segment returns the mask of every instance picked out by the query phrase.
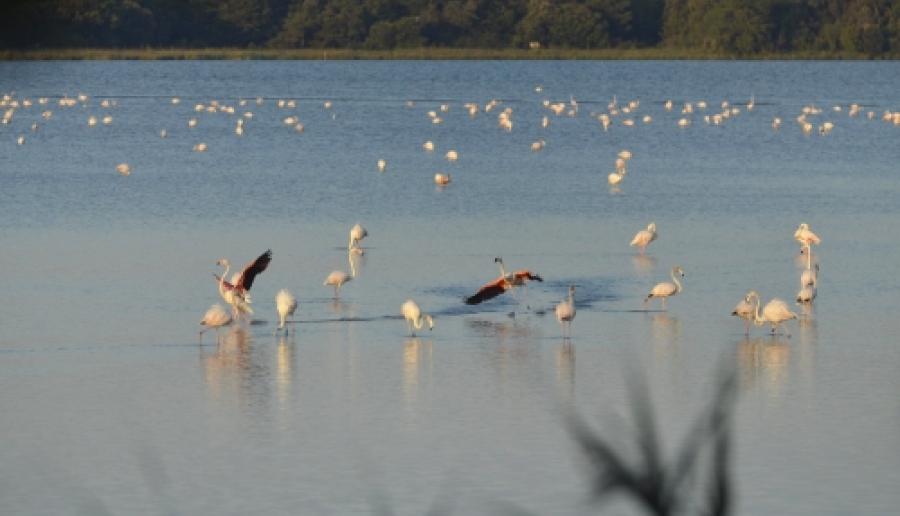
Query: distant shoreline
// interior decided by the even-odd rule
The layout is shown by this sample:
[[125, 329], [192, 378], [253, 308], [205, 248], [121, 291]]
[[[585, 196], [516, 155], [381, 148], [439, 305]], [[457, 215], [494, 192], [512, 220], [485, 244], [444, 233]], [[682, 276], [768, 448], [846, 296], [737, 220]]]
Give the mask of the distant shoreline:
[[85, 48], [11, 49], [0, 50], [0, 61], [79, 60], [895, 60], [898, 56], [886, 55], [874, 57], [855, 53], [837, 52], [803, 52], [758, 54], [743, 56], [717, 53], [701, 50], [666, 48], [618, 49], [494, 49], [421, 47], [389, 50], [337, 49], [209, 48], [147, 48], [125, 49]]

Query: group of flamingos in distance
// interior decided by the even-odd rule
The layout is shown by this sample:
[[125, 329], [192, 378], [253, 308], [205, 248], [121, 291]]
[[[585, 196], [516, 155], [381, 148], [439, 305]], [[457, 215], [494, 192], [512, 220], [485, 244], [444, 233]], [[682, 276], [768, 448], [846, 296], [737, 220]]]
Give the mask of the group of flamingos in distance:
[[[227, 280], [231, 262], [223, 258], [215, 263], [223, 268], [222, 275], [213, 274], [218, 286], [219, 295], [232, 308], [229, 314], [220, 304], [214, 304], [206, 313], [200, 323], [205, 329], [216, 329], [253, 314], [250, 290], [257, 276], [266, 270], [272, 259], [272, 250], [267, 250]], [[745, 334], [749, 334], [750, 325], [771, 325], [771, 334], [775, 333], [780, 325], [799, 316], [790, 310], [786, 302], [778, 298], [773, 298], [761, 308], [761, 299], [756, 291], [750, 289], [731, 314], [745, 321]], [[463, 300], [466, 305], [477, 305], [532, 281], [543, 282], [542, 276], [527, 269], [508, 271], [501, 256], [493, 260], [499, 265], [500, 275]], [[801, 223], [793, 236], [800, 246], [800, 252], [806, 256], [806, 267], [801, 274], [799, 291], [795, 299], [798, 304], [811, 304], [816, 297], [819, 267], [818, 263], [813, 267], [811, 246], [820, 244], [821, 240], [805, 223]], [[351, 273], [339, 270], [332, 271], [322, 284], [333, 287], [335, 299], [339, 298], [341, 286], [356, 276], [352, 256], [365, 253], [359, 242], [369, 234], [359, 223], [350, 229], [348, 248], [351, 267]], [[651, 289], [644, 300], [645, 304], [654, 298], [660, 299], [661, 307], [665, 309], [666, 299], [682, 292], [683, 286], [679, 279], [685, 276], [683, 268], [676, 265], [671, 270], [671, 282], [660, 282]], [[431, 330], [434, 326], [433, 316], [423, 312], [415, 301], [408, 299], [401, 306], [400, 311], [412, 336], [426, 325]], [[570, 284], [567, 297], [555, 306], [555, 315], [562, 328], [563, 337], [567, 339], [571, 336], [571, 324], [576, 315], [575, 296], [576, 286]], [[276, 295], [275, 304], [279, 322], [275, 332], [288, 332], [288, 317], [294, 315], [298, 305], [296, 297], [286, 289], [280, 289]], [[638, 248], [641, 255], [645, 254], [647, 248], [658, 236], [656, 224], [651, 222], [646, 228], [636, 233], [629, 245]]]

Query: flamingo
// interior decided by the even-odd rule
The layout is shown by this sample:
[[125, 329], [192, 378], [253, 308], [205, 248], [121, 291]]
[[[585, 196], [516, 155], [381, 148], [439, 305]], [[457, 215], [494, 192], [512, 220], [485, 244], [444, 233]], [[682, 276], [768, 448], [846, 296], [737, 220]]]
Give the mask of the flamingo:
[[342, 285], [352, 280], [354, 277], [343, 271], [335, 270], [330, 273], [326, 278], [323, 284], [325, 286], [332, 286], [334, 289], [334, 296], [337, 300], [339, 296], [339, 291]]
[[792, 319], [798, 319], [797, 314], [789, 310], [787, 305], [782, 299], [774, 298], [768, 302], [763, 309], [762, 316], [760, 316], [760, 301], [758, 296], [755, 303], [754, 324], [761, 325], [768, 323], [772, 325], [771, 332], [774, 336], [778, 325]]
[[646, 248], [649, 244], [657, 239], [656, 225], [652, 221], [645, 230], [642, 230], [635, 234], [635, 235], [629, 245], [639, 247], [640, 251], [640, 254], [644, 254]]
[[801, 253], [803, 253], [805, 248], [808, 252], [812, 244], [818, 245], [821, 243], [821, 239], [809, 229], [809, 225], [806, 223], [801, 223], [795, 232], [794, 235], [795, 240], [801, 245]]
[[473, 295], [466, 298], [465, 303], [471, 305], [479, 304], [484, 301], [491, 299], [501, 294], [514, 287], [525, 285], [525, 281], [534, 281], [543, 282], [542, 277], [525, 269], [507, 273], [503, 261], [501, 257], [496, 257], [494, 261], [499, 264], [501, 273], [500, 277], [484, 285]]
[[120, 164], [116, 166], [116, 171], [121, 175], [126, 176], [130, 175], [131, 171], [131, 166], [126, 163], [120, 163]]
[[422, 145], [423, 149], [427, 152], [433, 152], [434, 150], [434, 144], [432, 141], [428, 140]]
[[421, 330], [425, 323], [429, 325], [429, 330], [433, 330], [434, 325], [432, 316], [427, 314], [422, 313], [418, 305], [413, 300], [409, 299], [401, 305], [401, 313], [406, 320], [411, 337], [415, 337], [415, 330]]
[[358, 243], [364, 238], [368, 235], [367, 230], [358, 223], [350, 229], [349, 237], [348, 250], [357, 254], [362, 254], [362, 249], [358, 247]]
[[817, 289], [815, 285], [802, 285], [797, 295], [796, 300], [797, 304], [808, 304], [812, 303], [815, 298], [817, 294]]
[[386, 168], [386, 161], [383, 159], [379, 159], [377, 162], [377, 167], [379, 171], [379, 172], [383, 172]]
[[609, 185], [614, 186], [621, 182], [624, 177], [626, 173], [624, 168], [620, 171], [613, 172], [608, 175], [608, 181]]
[[436, 184], [441, 186], [449, 184], [451, 180], [450, 174], [436, 173], [434, 177], [434, 180]]
[[575, 286], [571, 285], [569, 288], [568, 299], [561, 301], [556, 307], [555, 311], [557, 320], [561, 325], [563, 329], [563, 337], [567, 339], [570, 335], [570, 326], [576, 315], [576, 310], [574, 300], [575, 290]]
[[288, 315], [293, 315], [298, 305], [296, 298], [286, 289], [281, 289], [276, 296], [276, 308], [279, 318], [279, 325], [275, 332], [284, 328], [286, 333], [290, 332], [285, 326], [286, 319]]
[[236, 318], [239, 313], [253, 314], [250, 306], [251, 300], [249, 291], [257, 275], [265, 271], [272, 259], [272, 250], [268, 250], [253, 261], [247, 264], [241, 272], [234, 275], [231, 282], [224, 280], [230, 269], [230, 262], [223, 258], [217, 261], [217, 265], [224, 267], [223, 276], [213, 275], [219, 284], [219, 292], [224, 301], [232, 306], [232, 313]]
[[671, 269], [671, 277], [674, 282], [661, 282], [654, 286], [644, 301], [645, 304], [652, 298], [656, 297], [661, 299], [661, 305], [664, 310], [665, 308], [665, 301], [667, 297], [676, 295], [682, 291], [682, 286], [677, 277], [679, 275], [684, 279], [684, 271], [680, 266], [676, 266]]
[[750, 290], [734, 309], [731, 315], [744, 319], [745, 323], [745, 335], [749, 334], [750, 323], [754, 320], [754, 306], [751, 299], [758, 298], [758, 293], [752, 290]]
[[199, 323], [205, 328], [200, 331], [200, 336], [202, 337], [203, 332], [211, 328], [215, 330], [218, 334], [218, 328], [226, 325], [232, 323], [232, 318], [220, 304], [214, 304], [209, 308]]

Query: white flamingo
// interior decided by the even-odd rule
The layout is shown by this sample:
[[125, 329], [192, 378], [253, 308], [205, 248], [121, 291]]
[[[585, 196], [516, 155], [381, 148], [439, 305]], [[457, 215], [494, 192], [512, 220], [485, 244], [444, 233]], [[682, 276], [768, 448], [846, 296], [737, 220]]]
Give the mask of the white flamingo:
[[325, 286], [332, 286], [334, 289], [334, 297], [337, 299], [339, 295], [340, 288], [346, 283], [354, 279], [351, 275], [339, 270], [334, 270], [326, 278], [323, 284]]
[[429, 330], [433, 330], [434, 325], [432, 316], [427, 314], [422, 313], [421, 309], [413, 300], [409, 299], [404, 302], [401, 307], [401, 313], [404, 317], [407, 323], [410, 334], [410, 336], [415, 337], [415, 330], [421, 330], [427, 322]]
[[646, 248], [649, 244], [657, 239], [656, 225], [653, 222], [648, 225], [646, 229], [637, 232], [630, 243], [630, 246], [637, 247], [640, 249], [640, 254], [644, 254]]
[[336, 299], [340, 296], [341, 288], [344, 284], [356, 277], [356, 267], [353, 261], [353, 251], [347, 253], [347, 259], [350, 263], [350, 275], [343, 271], [337, 270], [332, 271], [325, 279], [325, 282], [321, 285], [334, 287], [334, 298]]
[[226, 325], [232, 323], [232, 318], [220, 304], [214, 304], [209, 308], [199, 323], [205, 328], [200, 331], [200, 336], [202, 337], [203, 332], [213, 328], [218, 334], [218, 328]]
[[795, 240], [801, 245], [801, 254], [805, 249], [809, 251], [811, 245], [818, 245], [821, 243], [821, 239], [809, 229], [809, 225], [806, 223], [801, 223], [795, 232], [794, 235]]
[[626, 174], [625, 168], [620, 171], [613, 172], [608, 175], [608, 181], [609, 185], [614, 186], [620, 183]]
[[349, 237], [348, 250], [353, 253], [359, 254], [363, 254], [363, 250], [358, 245], [361, 240], [368, 236], [368, 231], [357, 222], [350, 230]]
[[796, 300], [797, 304], [811, 304], [815, 298], [817, 294], [817, 290], [815, 285], [802, 285], [797, 295]]
[[750, 323], [754, 320], [755, 311], [754, 310], [755, 306], [752, 301], [755, 297], [758, 299], [758, 293], [752, 290], [750, 290], [741, 301], [737, 304], [732, 313], [733, 316], [737, 316], [745, 321], [745, 335], [749, 334]]
[[782, 299], [774, 298], [766, 304], [762, 311], [762, 317], [760, 314], [760, 300], [757, 296], [754, 317], [754, 323], [759, 326], [767, 323], [771, 324], [771, 333], [774, 335], [778, 326], [779, 325], [789, 320], [798, 318], [797, 314], [789, 310], [788, 306]]
[[661, 305], [663, 309], [665, 309], [666, 303], [665, 304], [666, 298], [676, 295], [682, 291], [682, 285], [678, 279], [679, 276], [684, 279], [684, 270], [679, 266], [672, 267], [671, 274], [672, 282], [661, 282], [654, 286], [644, 301], [645, 304], [652, 298], [656, 297], [661, 299]]
[[286, 289], [281, 289], [276, 296], [276, 308], [279, 318], [279, 325], [276, 332], [284, 328], [286, 334], [290, 332], [285, 326], [287, 316], [293, 315], [298, 305], [296, 298]]
[[571, 322], [575, 319], [576, 311], [574, 300], [575, 290], [575, 286], [571, 285], [569, 288], [568, 298], [560, 302], [555, 309], [556, 318], [562, 327], [563, 331], [563, 338], [570, 338], [570, 332]]

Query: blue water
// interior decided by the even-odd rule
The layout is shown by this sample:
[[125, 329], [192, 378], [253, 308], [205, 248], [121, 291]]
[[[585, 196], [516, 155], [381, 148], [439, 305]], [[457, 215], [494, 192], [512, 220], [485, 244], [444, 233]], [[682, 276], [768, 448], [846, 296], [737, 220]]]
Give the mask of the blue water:
[[[589, 481], [562, 414], [574, 408], [606, 436], [630, 424], [626, 376], [643, 375], [653, 395], [664, 441], [671, 453], [712, 393], [720, 363], [734, 367], [741, 386], [735, 425], [735, 482], [738, 514], [887, 514], [897, 507], [900, 433], [898, 324], [900, 187], [900, 128], [881, 120], [882, 112], [900, 110], [900, 64], [891, 62], [86, 62], [0, 63], [0, 92], [35, 101], [0, 128], [0, 257], [6, 300], [0, 306], [0, 423], [0, 506], [16, 514], [248, 513], [297, 514], [373, 513], [388, 505], [396, 514], [420, 514], [435, 504], [461, 514], [493, 514], [509, 503], [537, 514], [640, 513], [623, 498], [598, 508], [588, 503]], [[818, 299], [785, 334], [771, 338], [759, 328], [748, 339], [730, 311], [747, 289], [791, 301], [804, 263], [791, 236], [799, 222], [807, 222], [824, 240], [814, 253], [822, 268]], [[270, 247], [275, 259], [253, 287], [256, 324], [197, 337], [199, 318], [219, 297], [211, 277], [221, 256], [241, 265]], [[528, 267], [546, 278], [523, 293], [468, 308], [460, 300], [495, 275], [498, 254], [513, 268]], [[356, 277], [335, 301], [322, 281], [332, 269], [349, 270], [346, 233], [358, 221], [370, 231]], [[677, 264], [686, 269], [685, 291], [668, 302], [668, 312], [646, 311], [641, 298]], [[295, 335], [274, 338], [274, 294], [285, 287], [300, 298]], [[435, 330], [411, 339], [398, 311], [409, 296], [435, 316]], [[579, 286], [571, 341], [564, 341], [552, 311], [571, 283]], [[621, 105], [639, 99], [634, 128], [615, 122], [606, 133], [596, 118], [615, 97]], [[810, 122], [834, 121], [833, 133], [804, 135], [795, 119], [810, 104], [822, 109]], [[633, 234], [655, 220], [660, 234], [643, 258], [627, 245]], [[622, 148], [635, 154], [618, 190], [605, 182]], [[725, 99], [742, 111], [719, 126], [703, 123]], [[555, 116], [541, 103], [578, 100], [578, 116]], [[236, 114], [194, 112], [195, 103], [233, 105]], [[71, 108], [57, 106], [59, 97], [83, 93], [90, 99]], [[511, 107], [513, 131], [499, 129], [496, 115]], [[682, 116], [682, 103], [704, 100], [709, 107]], [[431, 178], [438, 171], [452, 174], [452, 184], [439, 189]], [[87, 117], [108, 115], [113, 124], [88, 127]], [[306, 128], [300, 134], [281, 120], [296, 115]], [[242, 137], [234, 135], [236, 119], [249, 110]], [[466, 101], [482, 106], [474, 118], [464, 110]], [[295, 99], [295, 109], [277, 108], [278, 99]], [[122, 161], [132, 166], [128, 178], [115, 173]], [[461, 156], [454, 164], [442, 158], [452, 148]], [[861, 116], [848, 117], [850, 103], [861, 105]], [[429, 110], [439, 111], [443, 124], [431, 124]], [[548, 142], [541, 153], [529, 149], [540, 138]], [[190, 151], [200, 141], [210, 146], [205, 154]], [[492, 98], [501, 102], [488, 114], [482, 108]]]

